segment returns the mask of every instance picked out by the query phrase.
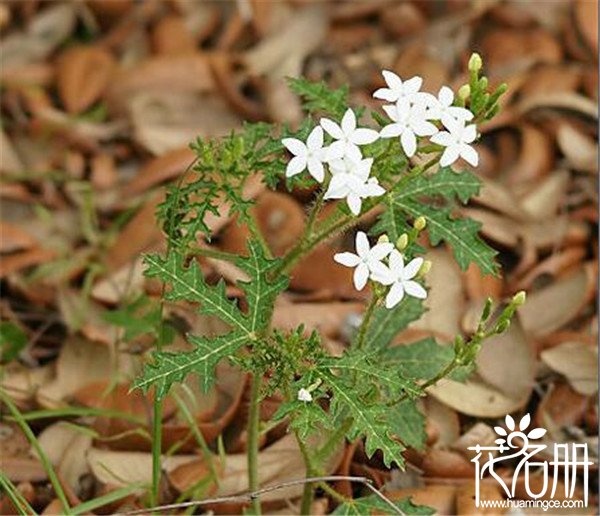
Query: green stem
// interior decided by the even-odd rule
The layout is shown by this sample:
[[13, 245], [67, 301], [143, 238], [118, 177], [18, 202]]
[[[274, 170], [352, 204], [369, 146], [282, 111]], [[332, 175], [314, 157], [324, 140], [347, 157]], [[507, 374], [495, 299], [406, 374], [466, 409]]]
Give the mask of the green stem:
[[[312, 506], [314, 491], [313, 483], [308, 482], [304, 485], [301, 503], [300, 515], [310, 515]], [[308, 478], [315, 475], [312, 465], [312, 461], [308, 451], [305, 445], [299, 436], [297, 432], [294, 433], [299, 446], [306, 468], [306, 478]]]
[[0, 399], [7, 407], [9, 411], [36, 452], [41, 463], [48, 476], [57, 497], [61, 503], [66, 514], [71, 514], [71, 508], [61, 484], [55, 471], [48, 457], [45, 453], [28, 424], [23, 418], [20, 412], [9, 397], [0, 388]]
[[[258, 462], [259, 440], [260, 404], [260, 393], [261, 377], [253, 374], [251, 382], [250, 401], [248, 425], [247, 436], [248, 434], [248, 453], [247, 451], [248, 466], [249, 491], [252, 492], [259, 490]], [[259, 498], [254, 498], [252, 502], [253, 513], [258, 516], [261, 512], [261, 506]]]
[[227, 252], [205, 247], [193, 247], [191, 252], [195, 255], [202, 256], [228, 262], [235, 263], [239, 257], [235, 254]]
[[366, 309], [358, 334], [356, 347], [360, 350], [364, 345], [365, 338], [372, 319], [373, 314], [379, 299], [379, 298], [374, 292]]
[[271, 250], [260, 229], [253, 216], [250, 215], [247, 219], [246, 223], [253, 238], [258, 241], [262, 248], [267, 258], [271, 259], [273, 258]]
[[162, 437], [162, 401], [156, 397], [153, 402], [152, 427], [152, 487], [150, 495], [150, 507], [155, 506], [159, 504], [161, 469]]
[[15, 485], [11, 482], [9, 478], [0, 471], [0, 485], [14, 506], [19, 512], [19, 514], [27, 516], [28, 515], [38, 515]]

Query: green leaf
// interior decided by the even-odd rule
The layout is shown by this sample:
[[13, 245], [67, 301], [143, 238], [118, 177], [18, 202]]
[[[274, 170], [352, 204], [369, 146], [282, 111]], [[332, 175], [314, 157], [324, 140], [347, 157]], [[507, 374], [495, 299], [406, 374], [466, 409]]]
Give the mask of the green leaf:
[[298, 432], [298, 436], [304, 441], [312, 434], [333, 428], [331, 417], [321, 406], [315, 397], [312, 402], [304, 402], [295, 400], [281, 404], [272, 418], [273, 421], [278, 421], [290, 416], [290, 428]]
[[388, 309], [384, 307], [377, 307], [374, 311], [370, 325], [366, 335], [365, 342], [368, 349], [382, 349], [386, 347], [398, 333], [404, 329], [412, 322], [420, 318], [425, 310], [422, 300], [412, 297], [405, 297], [402, 302], [392, 309]]
[[411, 344], [392, 347], [385, 350], [381, 360], [388, 364], [396, 364], [401, 374], [409, 378], [426, 380], [433, 377], [442, 369], [454, 359], [454, 351], [452, 346], [445, 346], [437, 344], [434, 338], [428, 338]]
[[365, 435], [365, 452], [369, 458], [378, 450], [382, 450], [384, 462], [389, 468], [394, 461], [400, 468], [404, 462], [401, 454], [405, 447], [390, 435], [390, 430], [386, 420], [387, 408], [383, 403], [364, 400], [365, 396], [357, 395], [356, 388], [345, 377], [336, 375], [325, 370], [321, 370], [318, 374], [327, 383], [333, 394], [330, 410], [337, 424], [341, 424], [348, 417], [352, 417], [352, 425], [347, 434], [348, 440], [353, 440], [361, 436]]
[[215, 380], [215, 368], [219, 361], [226, 358], [232, 354], [248, 340], [247, 334], [233, 332], [228, 334], [215, 337], [202, 337], [190, 336], [189, 340], [195, 347], [194, 351], [184, 353], [160, 352], [153, 353], [153, 362], [145, 366], [143, 375], [134, 381], [132, 388], [139, 388], [146, 392], [153, 386], [155, 387], [155, 394], [158, 399], [164, 398], [173, 384], [177, 382], [182, 382], [187, 375], [193, 373], [199, 375], [201, 379], [201, 386], [205, 392], [212, 386]]
[[290, 90], [300, 96], [303, 101], [302, 105], [304, 110], [311, 113], [322, 112], [338, 117], [342, 117], [348, 106], [348, 99], [349, 89], [347, 85], [337, 89], [332, 89], [324, 82], [313, 82], [303, 78], [288, 78]]
[[27, 345], [28, 339], [26, 334], [15, 324], [11, 322], [0, 322], [0, 360], [3, 362], [9, 362], [18, 356], [22, 349]]
[[[407, 216], [413, 219], [422, 216], [426, 219], [430, 242], [436, 246], [443, 240], [450, 245], [460, 266], [464, 270], [472, 263], [476, 263], [484, 273], [496, 275], [499, 269], [495, 261], [496, 252], [479, 237], [480, 224], [474, 220], [454, 218], [451, 214], [455, 200], [465, 203], [473, 196], [478, 194], [481, 186], [479, 179], [469, 172], [455, 173], [446, 166], [434, 174], [411, 178], [407, 176], [398, 182], [385, 198], [386, 210], [380, 217], [375, 228], [378, 233], [387, 233], [392, 242], [407, 230]], [[446, 205], [440, 205], [441, 200]]]
[[179, 252], [174, 250], [165, 258], [158, 255], [149, 255], [145, 257], [144, 262], [147, 267], [144, 274], [148, 277], [156, 277], [172, 287], [165, 295], [165, 299], [175, 301], [182, 300], [200, 303], [200, 312], [207, 315], [213, 315], [230, 325], [233, 329], [247, 335], [251, 332], [250, 324], [235, 302], [226, 298], [225, 282], [221, 281], [215, 286], [208, 286], [197, 261], [192, 261], [188, 268], [184, 266], [184, 256]]
[[423, 415], [419, 410], [414, 400], [407, 399], [394, 406], [389, 408], [388, 415], [388, 420], [392, 433], [398, 437], [406, 446], [422, 450], [424, 446], [426, 438], [425, 425], [425, 419]]
[[411, 515], [430, 515], [436, 512], [428, 506], [418, 506], [412, 503], [409, 498], [393, 501], [398, 510], [396, 511], [385, 501], [375, 494], [366, 497], [355, 499], [350, 502], [338, 506], [332, 514], [340, 516], [363, 516], [373, 514], [387, 514], [396, 515], [400, 514]]

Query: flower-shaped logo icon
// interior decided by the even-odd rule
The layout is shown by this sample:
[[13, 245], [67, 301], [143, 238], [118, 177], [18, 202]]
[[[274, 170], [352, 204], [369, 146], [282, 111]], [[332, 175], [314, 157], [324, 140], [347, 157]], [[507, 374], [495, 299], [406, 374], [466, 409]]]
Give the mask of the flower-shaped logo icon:
[[520, 421], [518, 427], [518, 431], [516, 428], [516, 424], [513, 418], [509, 414], [505, 418], [505, 424], [509, 431], [500, 426], [495, 426], [494, 431], [501, 437], [495, 440], [495, 444], [502, 445], [505, 443], [512, 447], [516, 447], [511, 443], [515, 437], [525, 438], [525, 440], [534, 439], [538, 439], [545, 435], [547, 429], [539, 428], [532, 428], [526, 435], [525, 433], [531, 422], [531, 418], [529, 414], [525, 414]]

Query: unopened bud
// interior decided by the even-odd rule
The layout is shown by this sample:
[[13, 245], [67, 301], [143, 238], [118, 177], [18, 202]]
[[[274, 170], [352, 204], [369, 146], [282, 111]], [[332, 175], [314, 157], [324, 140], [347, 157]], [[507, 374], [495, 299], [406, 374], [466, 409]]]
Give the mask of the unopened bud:
[[389, 238], [386, 234], [382, 234], [378, 239], [377, 243], [389, 243]]
[[421, 216], [419, 216], [414, 222], [413, 227], [419, 231], [422, 231], [426, 226], [426, 221], [425, 217]]
[[471, 92], [471, 89], [469, 84], [465, 84], [459, 88], [458, 92], [458, 96], [463, 102], [467, 100], [470, 96]]
[[481, 56], [477, 53], [473, 53], [470, 58], [468, 63], [468, 67], [470, 71], [477, 72], [482, 68], [482, 60]]
[[405, 249], [407, 247], [408, 243], [408, 234], [404, 233], [397, 239], [396, 245], [397, 249], [401, 251]]
[[521, 291], [519, 292], [513, 296], [512, 303], [517, 306], [521, 306], [525, 303], [526, 299], [526, 293], [525, 291]]
[[498, 334], [504, 333], [509, 327], [510, 325], [510, 320], [501, 320], [496, 326], [494, 331]]
[[425, 260], [421, 266], [418, 272], [418, 277], [423, 277], [430, 271], [432, 266], [432, 262], [428, 260]]

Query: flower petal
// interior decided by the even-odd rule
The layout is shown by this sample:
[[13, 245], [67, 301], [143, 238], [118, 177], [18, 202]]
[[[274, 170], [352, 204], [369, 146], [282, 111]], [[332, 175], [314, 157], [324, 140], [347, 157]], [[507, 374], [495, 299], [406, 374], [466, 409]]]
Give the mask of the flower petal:
[[347, 136], [351, 135], [356, 128], [357, 124], [356, 117], [352, 109], [348, 108], [346, 111], [342, 119], [341, 124], [341, 128], [344, 134]]
[[451, 88], [443, 85], [439, 91], [438, 98], [440, 102], [444, 107], [451, 107], [454, 100], [454, 93]]
[[475, 124], [471, 124], [467, 126], [463, 129], [462, 136], [462, 141], [466, 143], [470, 143], [474, 141], [476, 139], [477, 135], [477, 128]]
[[324, 179], [324, 167], [322, 162], [315, 158], [308, 159], [308, 170], [310, 174], [317, 182], [322, 183]]
[[417, 257], [410, 261], [404, 268], [402, 276], [404, 280], [409, 280], [415, 277], [419, 271], [424, 261], [423, 257]]
[[387, 105], [383, 105], [382, 108], [384, 111], [392, 121], [398, 121], [399, 117], [398, 118], [398, 113], [397, 106], [394, 104], [389, 104]]
[[404, 288], [400, 282], [395, 282], [392, 286], [386, 297], [386, 308], [390, 309], [394, 307], [401, 302], [404, 296]]
[[460, 156], [471, 165], [477, 168], [479, 160], [477, 151], [471, 146], [467, 144], [462, 144], [460, 148]]
[[326, 156], [326, 161], [331, 161], [343, 158], [346, 152], [346, 146], [344, 141], [336, 141], [332, 143], [332, 144], [325, 148]]
[[416, 153], [417, 143], [415, 135], [413, 131], [407, 128], [407, 129], [403, 131], [400, 138], [402, 146], [407, 157], [412, 157]]
[[356, 145], [364, 145], [372, 143], [379, 138], [379, 133], [373, 129], [363, 128], [358, 128], [351, 134], [350, 139], [351, 142]]
[[324, 135], [322, 127], [316, 125], [309, 135], [307, 139], [307, 146], [309, 150], [315, 150], [320, 149], [323, 145], [323, 141]]
[[321, 127], [331, 136], [336, 139], [339, 139], [344, 137], [343, 131], [339, 125], [333, 121], [327, 118], [321, 118], [320, 123]]
[[305, 144], [301, 140], [294, 138], [283, 138], [282, 143], [290, 152], [296, 156], [302, 156], [306, 155], [308, 150]]
[[382, 128], [380, 132], [380, 138], [387, 138], [396, 137], [402, 134], [403, 130], [404, 130], [404, 126], [397, 123], [392, 123]]
[[371, 272], [371, 277], [383, 278], [390, 277], [391, 281], [389, 281], [389, 284], [393, 283], [394, 279], [389, 269], [385, 264], [380, 261], [369, 261], [368, 266]]
[[403, 272], [404, 268], [404, 259], [402, 254], [395, 248], [390, 254], [389, 261], [389, 265], [391, 270], [398, 276]]
[[369, 253], [370, 249], [370, 245], [366, 233], [362, 231], [357, 231], [355, 238], [355, 247], [358, 255], [362, 258], [368, 258]]
[[450, 133], [446, 131], [441, 131], [431, 136], [430, 141], [433, 143], [447, 147], [454, 143], [454, 139]]
[[387, 70], [383, 70], [382, 73], [383, 77], [390, 89], [399, 90], [403, 87], [403, 83], [400, 77], [395, 73]]
[[420, 284], [415, 281], [410, 280], [403, 282], [403, 286], [406, 293], [411, 296], [420, 299], [425, 299], [427, 296], [427, 291]]
[[422, 119], [413, 120], [411, 123], [411, 127], [416, 135], [421, 136], [431, 136], [437, 133], [438, 131], [437, 127], [429, 121], [425, 120], [424, 115]]
[[403, 82], [403, 90], [405, 95], [416, 94], [420, 89], [424, 80], [420, 76], [416, 76]]
[[373, 93], [373, 97], [380, 100], [384, 100], [390, 102], [395, 102], [398, 98], [399, 92], [386, 88], [380, 88]]
[[449, 166], [457, 160], [459, 156], [459, 147], [455, 145], [447, 147], [443, 153], [439, 163], [443, 167]]
[[360, 197], [354, 193], [350, 193], [347, 197], [347, 203], [349, 207], [351, 212], [356, 216], [360, 215], [360, 211], [362, 206], [362, 201]]
[[369, 259], [375, 260], [379, 261], [388, 256], [394, 248], [394, 244], [387, 242], [383, 242], [377, 244], [370, 249], [369, 255]]
[[295, 156], [288, 164], [286, 170], [286, 176], [291, 177], [300, 173], [306, 168], [307, 161], [305, 156]]
[[354, 272], [353, 281], [355, 288], [360, 291], [364, 288], [368, 280], [369, 276], [369, 270], [368, 266], [364, 263], [360, 263]]
[[334, 261], [338, 263], [347, 267], [355, 267], [361, 263], [361, 258], [354, 253], [346, 252], [341, 253], [336, 253], [334, 256]]

